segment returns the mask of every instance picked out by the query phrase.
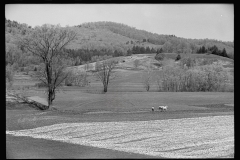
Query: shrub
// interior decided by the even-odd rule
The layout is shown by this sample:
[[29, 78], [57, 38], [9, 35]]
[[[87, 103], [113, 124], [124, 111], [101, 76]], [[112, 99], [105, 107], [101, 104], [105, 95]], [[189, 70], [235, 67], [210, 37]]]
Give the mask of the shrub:
[[165, 58], [165, 54], [163, 53], [158, 53], [157, 55], [156, 53], [155, 59], [159, 61], [161, 61]]
[[137, 58], [136, 60], [134, 60], [133, 64], [135, 68], [138, 68], [139, 64], [140, 66], [140, 62]]
[[22, 72], [24, 72], [24, 67], [21, 67], [20, 70]]
[[196, 66], [196, 59], [194, 58], [189, 57], [185, 57], [180, 60], [180, 64], [184, 69], [184, 65], [185, 66], [189, 68]]
[[176, 61], [180, 60], [181, 58], [180, 54], [178, 54], [175, 60]]
[[152, 64], [158, 67], [162, 67], [162, 63], [154, 63]]

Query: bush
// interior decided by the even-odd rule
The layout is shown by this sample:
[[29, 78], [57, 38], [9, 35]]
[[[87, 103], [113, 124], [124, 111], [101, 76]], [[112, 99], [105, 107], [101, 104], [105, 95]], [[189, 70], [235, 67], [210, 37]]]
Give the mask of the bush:
[[140, 66], [140, 62], [137, 58], [136, 61], [135, 59], [133, 63], [135, 68], [138, 68], [139, 64]]
[[182, 67], [183, 69], [185, 65], [187, 68], [191, 68], [195, 66], [196, 66], [196, 59], [194, 58], [189, 57], [185, 57], [180, 60], [180, 64]]
[[24, 67], [21, 67], [20, 70], [22, 72], [24, 72]]
[[156, 53], [155, 59], [159, 61], [161, 61], [165, 58], [165, 54], [163, 53], [158, 53], [157, 55]]
[[176, 61], [180, 60], [181, 58], [180, 54], [178, 54], [175, 60]]
[[158, 67], [162, 67], [162, 63], [154, 63], [152, 64]]

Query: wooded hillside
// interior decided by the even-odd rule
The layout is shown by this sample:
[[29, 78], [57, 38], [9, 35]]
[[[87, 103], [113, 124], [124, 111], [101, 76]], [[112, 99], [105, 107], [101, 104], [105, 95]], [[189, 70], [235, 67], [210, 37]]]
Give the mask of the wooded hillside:
[[[97, 59], [105, 59], [101, 56], [108, 58], [112, 56], [124, 56], [133, 54], [152, 53], [160, 52], [169, 53], [200, 53], [198, 54], [206, 53], [219, 55], [234, 59], [234, 42], [225, 42], [217, 40], [207, 39], [189, 39], [178, 37], [174, 35], [162, 35], [134, 28], [127, 25], [113, 22], [91, 22], [89, 23], [85, 23], [72, 27], [77, 34], [77, 39], [70, 43], [66, 48], [66, 60], [68, 59], [70, 65], [79, 65], [90, 61], [94, 61]], [[37, 64], [38, 60], [15, 43], [18, 36], [26, 36], [36, 29], [26, 24], [21, 24], [15, 21], [7, 20], [5, 17], [6, 55], [6, 66], [8, 63], [12, 65], [17, 61], [17, 67], [25, 67], [31, 64]]]

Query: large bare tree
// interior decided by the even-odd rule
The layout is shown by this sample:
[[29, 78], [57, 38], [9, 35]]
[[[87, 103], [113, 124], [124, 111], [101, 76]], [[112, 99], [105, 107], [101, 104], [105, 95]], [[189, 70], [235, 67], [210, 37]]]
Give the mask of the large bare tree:
[[95, 72], [96, 70], [95, 74], [99, 80], [103, 83], [104, 92], [107, 92], [108, 86], [109, 83], [112, 78], [115, 78], [112, 75], [114, 67], [115, 67], [116, 62], [112, 60], [104, 60], [106, 61], [98, 62], [96, 63], [96, 67], [94, 68], [96, 68]]
[[48, 109], [52, 104], [52, 103], [55, 98], [55, 93], [56, 89], [63, 81], [68, 75], [64, 72], [64, 65], [63, 52], [63, 48], [65, 47], [72, 41], [76, 38], [76, 33], [68, 27], [63, 28], [59, 25], [50, 25], [46, 24], [40, 27], [35, 27], [31, 35], [19, 39], [19, 45], [29, 52], [36, 56], [40, 59], [41, 65], [40, 70], [37, 75], [40, 81], [46, 85], [47, 87], [48, 105]]

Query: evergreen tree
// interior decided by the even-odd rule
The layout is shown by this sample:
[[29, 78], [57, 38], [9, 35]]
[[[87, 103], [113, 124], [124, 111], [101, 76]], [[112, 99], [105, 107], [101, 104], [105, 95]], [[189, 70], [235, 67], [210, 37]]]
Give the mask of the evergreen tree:
[[207, 52], [204, 46], [202, 46], [202, 52], [200, 53], [206, 53]]
[[127, 56], [128, 56], [132, 55], [132, 51], [133, 50], [129, 49], [127, 51]]
[[118, 57], [119, 55], [118, 51], [116, 49], [114, 52], [114, 56], [113, 54], [114, 57]]
[[161, 53], [163, 53], [163, 49], [161, 47], [159, 51]]
[[222, 52], [222, 56], [224, 57], [228, 57], [227, 53], [226, 52], [225, 47]]
[[151, 50], [151, 53], [156, 53], [156, 51], [153, 47]]
[[135, 54], [140, 54], [141, 53], [140, 48], [141, 47], [137, 46], [135, 48]]
[[159, 54], [160, 52], [158, 48], [156, 51], [156, 54]]
[[212, 54], [218, 55], [219, 54], [218, 49], [215, 45], [214, 45], [211, 50], [212, 50]]
[[136, 46], [133, 46], [132, 50], [132, 54], [136, 54]]
[[198, 54], [202, 53], [202, 47], [200, 47], [198, 51], [197, 49], [197, 53], [200, 53]]
[[146, 52], [144, 47], [141, 47], [140, 50], [140, 54], [144, 54]]
[[146, 48], [146, 53], [150, 53], [151, 51], [148, 45]]

